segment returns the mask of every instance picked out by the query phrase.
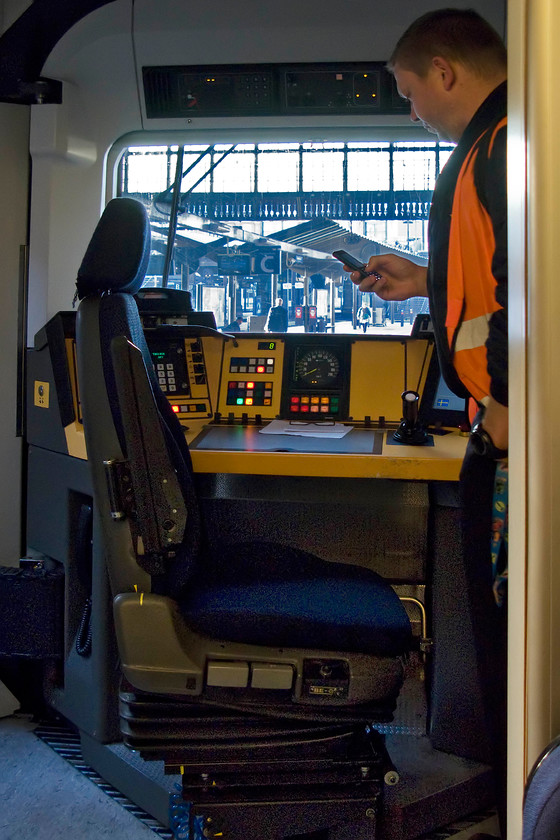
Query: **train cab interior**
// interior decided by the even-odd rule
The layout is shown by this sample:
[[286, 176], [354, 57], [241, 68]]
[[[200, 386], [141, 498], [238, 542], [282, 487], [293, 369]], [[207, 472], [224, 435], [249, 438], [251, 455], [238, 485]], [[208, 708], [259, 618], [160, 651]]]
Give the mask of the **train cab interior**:
[[[0, 107], [13, 122], [1, 147], [22, 149], [6, 167], [20, 187], [7, 221], [25, 246], [18, 251], [3, 347], [19, 357], [12, 376], [17, 449], [7, 440], [6, 463], [17, 464], [17, 477], [2, 490], [9, 546], [0, 566], [0, 683], [37, 719], [55, 719], [76, 733], [84, 763], [176, 838], [224, 837], [233, 840], [429, 840], [460, 833], [461, 820], [494, 818], [495, 794], [468, 607], [464, 596], [458, 480], [469, 431], [465, 402], [451, 393], [441, 377], [428, 308], [422, 301], [387, 308], [375, 295], [360, 295], [332, 252], [342, 248], [362, 260], [385, 249], [427, 264], [426, 231], [433, 185], [452, 148], [413, 122], [384, 64], [405, 26], [438, 3], [378, 0], [211, 3], [171, 0], [84, 0], [64, 8], [52, 0], [2, 4]], [[507, 0], [476, 0], [471, 4], [507, 38]], [[287, 309], [287, 329], [269, 329], [266, 315], [278, 301]], [[367, 304], [371, 319], [362, 331], [357, 310]]]
[[[403, 837], [424, 834], [446, 822], [492, 806], [492, 781], [468, 628], [470, 618], [460, 595], [443, 611], [461, 573], [456, 482], [464, 445], [464, 407], [452, 408], [444, 397], [432, 336], [423, 318], [415, 336], [383, 336], [292, 334], [228, 334], [198, 324], [143, 326], [136, 297], [146, 271], [151, 239], [147, 211], [137, 199], [115, 198], [106, 205], [77, 273], [78, 312], [56, 313], [38, 333], [28, 354], [29, 458], [29, 543], [59, 583], [65, 653], [44, 682], [45, 702], [78, 728], [84, 759], [111, 783], [167, 825], [173, 787], [180, 783], [190, 819], [212, 820], [231, 837], [312, 835]], [[150, 761], [165, 771], [154, 781]], [[458, 705], [462, 707], [462, 727], [455, 725]], [[50, 644], [56, 648], [55, 620]]]

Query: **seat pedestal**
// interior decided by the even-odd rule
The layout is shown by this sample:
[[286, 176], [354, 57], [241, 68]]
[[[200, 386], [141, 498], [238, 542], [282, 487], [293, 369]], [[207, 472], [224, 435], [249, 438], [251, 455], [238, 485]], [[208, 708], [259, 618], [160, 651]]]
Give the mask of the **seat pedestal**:
[[360, 790], [348, 790], [343, 788], [291, 789], [286, 791], [262, 790], [261, 797], [252, 796], [243, 790], [238, 796], [213, 798], [197, 797], [196, 801], [191, 802], [177, 795], [170, 811], [170, 825], [177, 838], [185, 837], [202, 838], [221, 837], [228, 840], [258, 840], [265, 837], [274, 840], [299, 837], [320, 832], [322, 838], [336, 840], [375, 840], [379, 837], [378, 830], [381, 794], [379, 784], [360, 785]]
[[[490, 768], [486, 765], [433, 750], [427, 737], [388, 736], [388, 747], [401, 777], [401, 783], [384, 789], [381, 817], [369, 823], [368, 840], [407, 840], [443, 827], [465, 816], [491, 806], [493, 800]], [[146, 761], [121, 743], [103, 744], [81, 732], [81, 745], [84, 762], [132, 801], [164, 825], [170, 826], [172, 809], [177, 807], [177, 795], [183, 807], [188, 807], [180, 792], [181, 776], [164, 774], [162, 762]], [[362, 837], [356, 832], [355, 819], [340, 810], [335, 834], [328, 840], [348, 840], [343, 833], [345, 826], [351, 827], [350, 839], [357, 840]], [[259, 840], [270, 835], [266, 832], [251, 836], [247, 830], [243, 840]], [[305, 832], [300, 824], [292, 834], [299, 835]], [[202, 813], [196, 805], [195, 812]], [[348, 823], [341, 824], [347, 817]]]
[[160, 698], [123, 691], [121, 695], [121, 727], [127, 745], [139, 751], [141, 758], [164, 761], [165, 773], [182, 779], [181, 791], [171, 797], [169, 821], [177, 837], [222, 837], [228, 840], [259, 840], [264, 837], [276, 840], [319, 832], [327, 837], [375, 840], [380, 813], [384, 780], [396, 781], [398, 777], [386, 750], [383, 737], [354, 711], [351, 715], [347, 708], [315, 711], [283, 708], [284, 716], [279, 718], [273, 707], [269, 715], [251, 710], [242, 711], [212, 704], [173, 701], [162, 704]]

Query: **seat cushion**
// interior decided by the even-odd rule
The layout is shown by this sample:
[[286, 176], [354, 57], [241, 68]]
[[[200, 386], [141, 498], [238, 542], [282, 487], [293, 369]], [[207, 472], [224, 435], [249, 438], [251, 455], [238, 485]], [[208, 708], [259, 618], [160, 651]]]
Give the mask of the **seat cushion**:
[[[302, 551], [280, 545], [255, 543], [236, 548], [224, 561], [223, 580], [216, 574], [211, 582], [198, 581], [180, 601], [181, 610], [190, 628], [214, 638], [259, 645], [367, 653], [385, 656], [397, 656], [411, 648], [411, 627], [407, 614], [394, 590], [385, 580], [371, 570], [346, 564], [328, 562]], [[269, 564], [259, 561], [263, 554]]]

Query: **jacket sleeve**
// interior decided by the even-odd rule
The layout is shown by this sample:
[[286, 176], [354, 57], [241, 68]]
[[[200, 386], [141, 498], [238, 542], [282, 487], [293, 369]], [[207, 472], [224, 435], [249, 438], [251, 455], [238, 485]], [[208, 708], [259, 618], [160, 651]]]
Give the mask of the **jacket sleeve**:
[[508, 264], [507, 221], [507, 159], [506, 150], [507, 130], [505, 125], [497, 133], [488, 156], [486, 156], [480, 197], [490, 216], [493, 227], [495, 242], [495, 250], [492, 262], [492, 272], [496, 281], [496, 300], [501, 308], [492, 315], [489, 324], [489, 334], [486, 344], [489, 376], [491, 380], [490, 395], [504, 406], [508, 404]]

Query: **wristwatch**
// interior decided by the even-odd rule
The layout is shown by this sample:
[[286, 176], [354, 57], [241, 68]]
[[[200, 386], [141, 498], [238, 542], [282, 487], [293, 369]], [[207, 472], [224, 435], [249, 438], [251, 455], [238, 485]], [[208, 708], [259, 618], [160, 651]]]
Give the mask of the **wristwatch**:
[[477, 422], [472, 428], [470, 436], [474, 450], [479, 455], [490, 459], [497, 460], [505, 459], [508, 455], [508, 450], [496, 447], [489, 433], [483, 427], [481, 422]]

